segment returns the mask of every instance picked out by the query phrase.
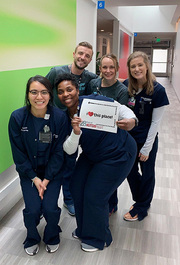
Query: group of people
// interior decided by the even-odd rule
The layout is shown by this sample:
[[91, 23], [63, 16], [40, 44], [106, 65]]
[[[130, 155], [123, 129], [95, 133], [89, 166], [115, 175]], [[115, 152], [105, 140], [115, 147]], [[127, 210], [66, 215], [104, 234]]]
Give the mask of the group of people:
[[[90, 72], [85, 69], [92, 59], [93, 53], [92, 46], [86, 42], [82, 42], [77, 45], [73, 54], [74, 62], [70, 65], [52, 68], [46, 77], [37, 75], [29, 79], [26, 87], [25, 106], [12, 113], [9, 122], [9, 135], [13, 157], [20, 180], [25, 206], [23, 213], [25, 226], [27, 230], [27, 235], [23, 245], [27, 254], [34, 255], [38, 253], [41, 239], [37, 227], [40, 221], [41, 215], [45, 218], [46, 224], [43, 237], [46, 251], [53, 254], [59, 247], [61, 230], [59, 223], [61, 210], [58, 205], [58, 201], [61, 185], [63, 188], [64, 204], [70, 215], [75, 215], [77, 227], [72, 232], [72, 236], [81, 241], [81, 249], [87, 252], [93, 252], [110, 246], [112, 242], [112, 236], [109, 227], [109, 216], [118, 210], [117, 189], [127, 177], [134, 203], [123, 218], [128, 221], [143, 220], [147, 215], [152, 200], [155, 183], [155, 163], [158, 146], [158, 128], [164, 112], [165, 107], [169, 102], [164, 87], [156, 81], [155, 77], [152, 73], [147, 55], [141, 51], [132, 53], [127, 60], [128, 74], [128, 80], [117, 79], [117, 74], [119, 67], [116, 56], [112, 54], [105, 55], [101, 58], [100, 67], [100, 77]], [[117, 133], [89, 129], [80, 127], [82, 120], [80, 116], [81, 107], [85, 99], [112, 102], [116, 102], [118, 109]], [[78, 148], [80, 144], [82, 151], [78, 156]]]

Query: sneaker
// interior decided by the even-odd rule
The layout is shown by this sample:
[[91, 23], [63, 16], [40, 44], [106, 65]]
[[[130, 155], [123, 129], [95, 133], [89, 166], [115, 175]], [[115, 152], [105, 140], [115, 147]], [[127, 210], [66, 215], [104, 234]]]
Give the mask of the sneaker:
[[72, 233], [72, 237], [76, 239], [81, 239], [76, 235], [76, 231], [75, 229]]
[[63, 203], [64, 207], [68, 210], [68, 212], [71, 216], [75, 216], [75, 209], [73, 203], [72, 205], [68, 205], [64, 203], [64, 205]]
[[33, 256], [37, 254], [39, 250], [39, 245], [37, 244], [30, 247], [26, 248], [25, 247], [25, 251], [28, 255]]
[[83, 251], [90, 252], [94, 252], [99, 250], [99, 249], [93, 246], [83, 243], [81, 243], [81, 248]]
[[46, 245], [46, 251], [49, 253], [53, 253], [58, 250], [59, 246], [59, 244], [55, 244], [57, 245]]

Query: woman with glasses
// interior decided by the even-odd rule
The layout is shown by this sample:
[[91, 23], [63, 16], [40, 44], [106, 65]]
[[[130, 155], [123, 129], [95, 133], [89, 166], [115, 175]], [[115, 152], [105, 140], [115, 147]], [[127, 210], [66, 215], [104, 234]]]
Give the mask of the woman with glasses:
[[63, 150], [62, 146], [66, 136], [67, 120], [64, 112], [55, 107], [51, 104], [53, 100], [52, 88], [49, 80], [42, 76], [37, 75], [29, 79], [26, 87], [25, 106], [14, 111], [11, 115], [9, 122], [9, 135], [14, 162], [18, 173], [20, 177], [20, 181], [25, 205], [23, 212], [25, 226], [27, 229], [27, 235], [24, 242], [24, 246], [26, 253], [33, 256], [39, 251], [39, 245], [41, 238], [38, 232], [37, 227], [40, 221], [40, 217], [42, 213], [46, 221], [46, 226], [44, 232], [43, 240], [46, 245], [46, 251], [52, 253], [58, 249], [60, 240], [59, 235], [61, 230], [58, 224], [61, 211], [57, 204], [60, 192], [63, 160]]

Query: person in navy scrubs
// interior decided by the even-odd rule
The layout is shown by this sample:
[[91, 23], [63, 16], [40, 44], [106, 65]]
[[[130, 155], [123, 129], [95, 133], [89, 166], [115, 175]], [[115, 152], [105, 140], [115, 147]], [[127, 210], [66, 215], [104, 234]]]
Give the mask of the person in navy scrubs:
[[[92, 59], [93, 53], [93, 48], [91, 44], [85, 41], [83, 41], [78, 44], [75, 48], [74, 52], [73, 53], [73, 60], [72, 64], [60, 66], [53, 67], [46, 76], [49, 80], [51, 83], [53, 87], [54, 105], [65, 111], [66, 111], [66, 106], [62, 105], [58, 98], [56, 91], [55, 83], [56, 79], [59, 74], [67, 73], [71, 73], [72, 75], [76, 77], [79, 87], [80, 96], [81, 95], [87, 95], [87, 87], [90, 80], [95, 79], [99, 76], [85, 69], [88, 66]], [[71, 173], [73, 169], [72, 167], [73, 161], [68, 156], [65, 157], [65, 162], [68, 168], [67, 171], [64, 172], [62, 188], [63, 193], [64, 207], [67, 208], [68, 212], [71, 216], [75, 216], [75, 212], [73, 200], [71, 194], [69, 190], [69, 186], [71, 177]]]
[[76, 214], [77, 229], [73, 232], [72, 236], [81, 240], [81, 249], [88, 252], [93, 252], [99, 250], [103, 250], [104, 246], [108, 247], [112, 242], [112, 236], [109, 227], [109, 198], [117, 188], [125, 179], [133, 165], [136, 155], [136, 144], [134, 140], [126, 130], [132, 129], [135, 125], [136, 117], [130, 109], [120, 103], [118, 111], [119, 117], [117, 124], [118, 128], [117, 133], [113, 133], [102, 131], [88, 129], [84, 128], [80, 129], [79, 124], [82, 118], [78, 117], [83, 99], [90, 99], [114, 102], [114, 100], [97, 94], [92, 94], [88, 96], [79, 96], [78, 84], [72, 75], [68, 74], [58, 76], [56, 83], [58, 96], [60, 100], [68, 109], [67, 114], [72, 125], [73, 129], [70, 136], [64, 143], [64, 150], [70, 155], [77, 151], [78, 144], [81, 144], [82, 152], [77, 161], [74, 172], [71, 179], [70, 188], [74, 202]]
[[[99, 69], [100, 71], [100, 77], [96, 79], [92, 79], [88, 85], [87, 95], [88, 94], [92, 94], [90, 93], [96, 92], [101, 95], [112, 98], [120, 103], [120, 104], [127, 105], [129, 96], [127, 87], [123, 84], [117, 79], [117, 73], [119, 69], [119, 66], [117, 58], [115, 55], [110, 53], [105, 55], [101, 57]], [[117, 211], [118, 198], [117, 195], [117, 190], [116, 190], [111, 197], [109, 201], [109, 216], [110, 216]]]
[[52, 106], [53, 96], [51, 84], [45, 77], [37, 75], [29, 79], [27, 83], [25, 100], [26, 106], [12, 112], [9, 122], [9, 135], [13, 157], [17, 172], [19, 173], [21, 186], [25, 205], [23, 212], [25, 226], [27, 230], [27, 235], [24, 244], [24, 248], [27, 254], [34, 255], [39, 251], [39, 245], [41, 238], [38, 232], [37, 227], [40, 221], [40, 216], [43, 214], [47, 224], [45, 225], [43, 240], [46, 245], [46, 251], [52, 253], [58, 249], [60, 240], [59, 235], [61, 230], [58, 224], [59, 222], [61, 210], [58, 206], [58, 201], [62, 179], [61, 172], [64, 156], [63, 147], [63, 143], [67, 135], [67, 119], [65, 113], [57, 108]]
[[130, 96], [128, 106], [133, 110], [139, 121], [138, 126], [133, 128], [130, 133], [137, 143], [138, 151], [135, 163], [127, 179], [129, 183], [133, 199], [135, 202], [130, 208], [129, 212], [124, 215], [124, 220], [130, 221], [143, 220], [148, 214], [148, 210], [152, 201], [155, 183], [155, 164], [158, 147], [158, 133], [159, 125], [164, 113], [165, 108], [169, 103], [165, 88], [157, 82], [155, 77], [152, 73], [150, 63], [147, 54], [140, 51], [136, 51], [130, 55], [127, 62], [129, 78], [123, 82], [128, 86]]

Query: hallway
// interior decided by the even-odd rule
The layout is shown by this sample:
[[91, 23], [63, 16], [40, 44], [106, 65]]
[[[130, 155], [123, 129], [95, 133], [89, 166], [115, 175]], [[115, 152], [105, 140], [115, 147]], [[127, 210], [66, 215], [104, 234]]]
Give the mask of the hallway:
[[[0, 221], [0, 265], [65, 265], [176, 265], [180, 264], [180, 230], [179, 226], [180, 222], [180, 104], [172, 86], [166, 78], [159, 78], [157, 79], [166, 89], [170, 103], [166, 109], [164, 117], [159, 130], [159, 148], [156, 166], [156, 184], [153, 202], [149, 211], [149, 216], [140, 222], [127, 222], [122, 219], [123, 215], [133, 203], [127, 181], [122, 184], [118, 191], [119, 195], [119, 210], [110, 217], [110, 227], [113, 238], [113, 244], [109, 247], [95, 253], [86, 253], [82, 251], [78, 240], [72, 238], [71, 233], [76, 228], [75, 218], [70, 216], [63, 206], [62, 209], [60, 224], [62, 230], [60, 248], [55, 254], [49, 254], [45, 251], [44, 242], [41, 243], [39, 253], [33, 257], [28, 256], [24, 251], [22, 242], [25, 238], [26, 232], [23, 223], [22, 214], [23, 204], [22, 200]], [[44, 228], [45, 221], [42, 218], [39, 229], [41, 235]], [[60, 208], [63, 205], [62, 192], [59, 201]]]

